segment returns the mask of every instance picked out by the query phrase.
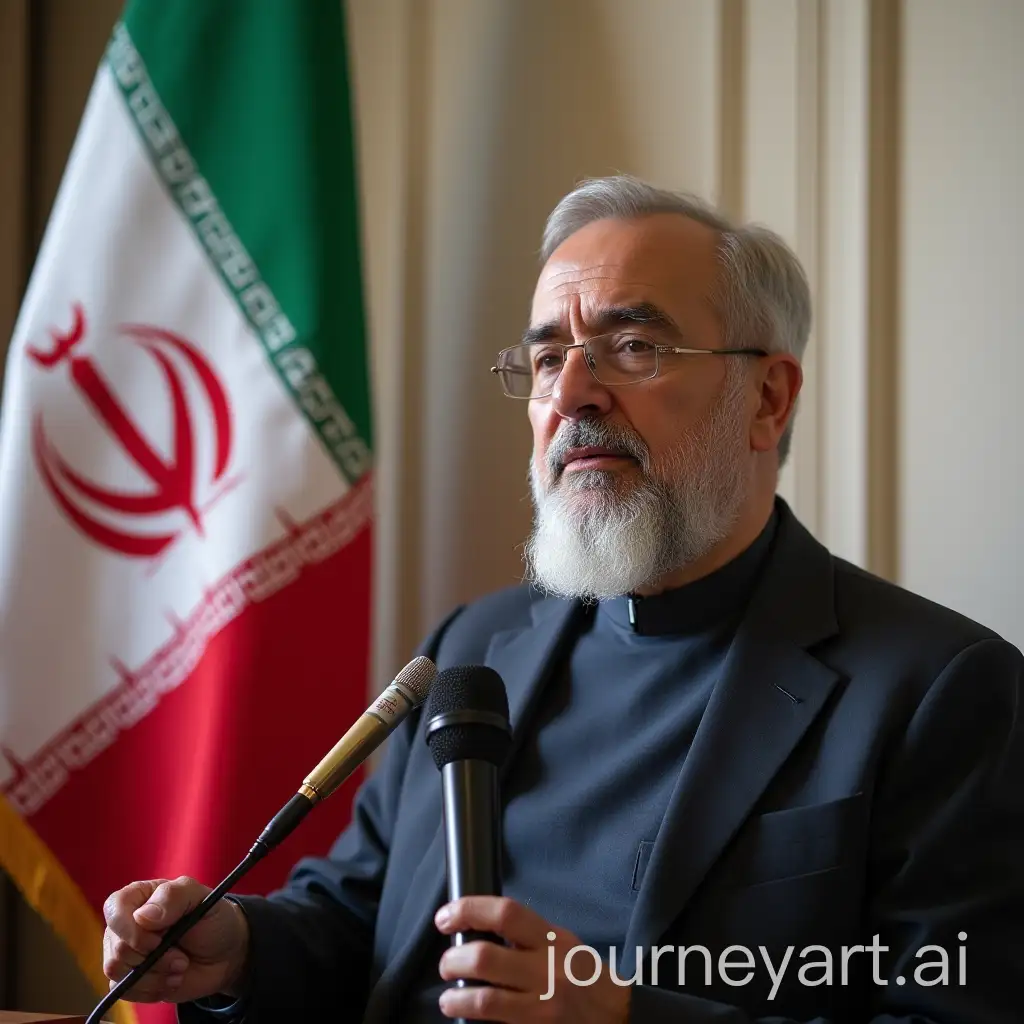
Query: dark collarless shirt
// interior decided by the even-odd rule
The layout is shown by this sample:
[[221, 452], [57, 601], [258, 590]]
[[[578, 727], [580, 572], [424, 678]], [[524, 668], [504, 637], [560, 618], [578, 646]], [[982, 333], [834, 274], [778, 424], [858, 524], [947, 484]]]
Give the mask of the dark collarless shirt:
[[[555, 924], [568, 929], [608, 959], [610, 947], [621, 947], [649, 856], [673, 789], [774, 536], [775, 515], [749, 549], [717, 571], [683, 587], [648, 598], [620, 597], [597, 604], [561, 670], [551, 677], [527, 736], [503, 786], [503, 892]], [[407, 1024], [443, 1022], [436, 1000], [447, 984], [438, 977], [437, 964], [449, 941], [439, 935], [400, 1019]]]

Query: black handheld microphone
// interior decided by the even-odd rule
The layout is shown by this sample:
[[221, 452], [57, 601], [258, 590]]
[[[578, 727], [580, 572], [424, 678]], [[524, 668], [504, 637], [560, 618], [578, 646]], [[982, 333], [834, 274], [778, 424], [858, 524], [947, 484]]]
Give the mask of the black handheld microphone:
[[[441, 771], [449, 901], [467, 895], [501, 895], [501, 810], [498, 789], [498, 774], [511, 746], [511, 730], [505, 686], [497, 672], [487, 666], [462, 666], [441, 671], [435, 680], [424, 710], [427, 742], [435, 763]], [[495, 936], [471, 932], [454, 934], [452, 944], [459, 945], [479, 939], [502, 941]], [[456, 982], [457, 988], [472, 984], [461, 979]]]

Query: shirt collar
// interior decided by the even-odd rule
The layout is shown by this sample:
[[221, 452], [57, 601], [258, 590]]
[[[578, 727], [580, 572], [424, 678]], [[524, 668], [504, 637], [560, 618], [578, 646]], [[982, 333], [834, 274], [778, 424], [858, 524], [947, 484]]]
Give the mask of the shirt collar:
[[751, 594], [754, 583], [770, 550], [779, 519], [777, 508], [759, 535], [743, 552], [717, 570], [688, 584], [650, 596], [625, 596], [602, 601], [597, 612], [596, 628], [609, 627], [639, 636], [693, 635], [707, 632], [738, 618]]

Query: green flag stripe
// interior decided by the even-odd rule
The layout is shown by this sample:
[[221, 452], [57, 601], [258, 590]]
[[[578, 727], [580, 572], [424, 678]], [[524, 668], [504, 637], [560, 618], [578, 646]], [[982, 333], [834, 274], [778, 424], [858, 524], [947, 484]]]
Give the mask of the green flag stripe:
[[[166, 186], [261, 341], [274, 368], [350, 483], [370, 469], [370, 417], [351, 127], [344, 73], [344, 36], [339, 4], [308, 0], [296, 4], [262, 0], [245, 3], [157, 3], [135, 0], [114, 33], [107, 57], [131, 115]], [[333, 82], [327, 102], [308, 93], [326, 78]], [[162, 64], [166, 87], [148, 59], [150, 49]], [[139, 44], [133, 15], [142, 34], [149, 33], [149, 48]], [[278, 88], [273, 97], [267, 91], [268, 78]], [[234, 40], [226, 48], [215, 45], [224, 37]], [[260, 77], [262, 64], [275, 69]]]

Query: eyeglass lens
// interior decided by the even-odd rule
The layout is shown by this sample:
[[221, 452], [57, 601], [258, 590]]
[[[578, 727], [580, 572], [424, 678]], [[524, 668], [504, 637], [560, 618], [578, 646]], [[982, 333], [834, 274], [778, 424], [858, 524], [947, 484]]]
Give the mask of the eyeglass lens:
[[[515, 397], [541, 397], [550, 394], [565, 362], [568, 346], [548, 342], [536, 342], [511, 347], [502, 353], [498, 363], [498, 369], [505, 391]], [[630, 383], [650, 378], [657, 373], [658, 355], [656, 346], [646, 339], [633, 335], [609, 335], [589, 339], [584, 345], [584, 353], [597, 380], [606, 385]]]

